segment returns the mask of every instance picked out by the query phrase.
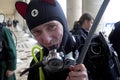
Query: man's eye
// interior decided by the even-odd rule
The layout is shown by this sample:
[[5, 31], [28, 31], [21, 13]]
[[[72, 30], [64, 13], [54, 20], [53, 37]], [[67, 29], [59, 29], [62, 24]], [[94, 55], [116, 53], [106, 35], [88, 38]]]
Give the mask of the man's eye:
[[47, 29], [50, 30], [55, 30], [56, 29], [56, 25], [49, 25]]
[[41, 31], [37, 30], [33, 32], [34, 35], [38, 35], [39, 34], [40, 36]]

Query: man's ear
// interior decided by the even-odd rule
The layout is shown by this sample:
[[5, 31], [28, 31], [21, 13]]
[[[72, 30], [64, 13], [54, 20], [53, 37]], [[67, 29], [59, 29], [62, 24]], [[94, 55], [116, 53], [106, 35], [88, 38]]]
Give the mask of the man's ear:
[[18, 1], [15, 3], [15, 7], [19, 14], [25, 19], [26, 19], [26, 12], [28, 4], [24, 2], [20, 1]]

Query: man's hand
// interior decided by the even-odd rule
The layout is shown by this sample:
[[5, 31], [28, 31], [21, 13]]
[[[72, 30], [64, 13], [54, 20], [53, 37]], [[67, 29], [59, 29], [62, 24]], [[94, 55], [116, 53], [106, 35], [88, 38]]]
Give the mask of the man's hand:
[[6, 76], [9, 77], [13, 75], [14, 73], [14, 71], [8, 70], [6, 72]]
[[70, 65], [70, 70], [71, 70], [68, 75], [66, 80], [88, 80], [88, 76], [87, 71], [84, 65], [82, 64], [77, 64], [79, 65], [71, 66]]

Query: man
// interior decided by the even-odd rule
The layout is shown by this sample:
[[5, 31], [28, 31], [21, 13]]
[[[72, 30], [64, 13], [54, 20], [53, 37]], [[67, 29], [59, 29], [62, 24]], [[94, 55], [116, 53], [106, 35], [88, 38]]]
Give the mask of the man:
[[[39, 63], [39, 65], [38, 65], [30, 70], [29, 69], [28, 80], [88, 80], [88, 76], [89, 78], [89, 80], [115, 80], [111, 73], [111, 69], [112, 68], [108, 67], [108, 61], [106, 56], [104, 56], [106, 50], [102, 50], [104, 49], [100, 46], [103, 46], [101, 42], [98, 41], [98, 50], [94, 50], [93, 47], [90, 48], [91, 50], [87, 52], [94, 52], [92, 53], [88, 53], [85, 58], [84, 62], [85, 66], [79, 62], [77, 62], [80, 55], [81, 47], [85, 43], [82, 43], [82, 41], [80, 37], [84, 37], [82, 36], [71, 35], [71, 34], [69, 31], [66, 19], [62, 9], [57, 1], [58, 0], [31, 0], [29, 4], [28, 4], [24, 2], [18, 1], [15, 5], [18, 12], [26, 21], [29, 29], [38, 42], [42, 47], [42, 50], [39, 51], [41, 52], [36, 54], [37, 59], [34, 59], [32, 61], [30, 65], [30, 67], [31, 67], [35, 66], [38, 59]], [[40, 68], [37, 67], [40, 66]], [[86, 69], [87, 67], [87, 71]]]
[[[73, 50], [75, 46], [75, 42], [74, 39], [69, 32], [67, 23], [62, 9], [59, 4], [56, 0], [32, 0], [29, 4], [23, 3], [25, 2], [19, 2], [21, 1], [16, 2], [16, 6], [15, 4], [17, 10], [26, 21], [29, 29], [38, 42], [43, 48], [44, 57], [47, 56], [48, 56], [49, 52], [50, 51], [52, 46], [56, 46], [56, 48], [58, 52], [63, 52], [65, 56], [66, 55], [69, 53], [74, 52], [71, 50]], [[34, 69], [29, 71], [28, 80], [45, 80], [43, 79], [48, 80], [88, 80], [88, 78], [85, 66], [82, 64], [76, 64], [78, 65], [71, 66], [69, 65], [71, 69], [64, 69], [62, 66], [62, 69], [54, 71], [47, 69], [48, 66], [44, 65], [42, 68], [44, 76], [44, 77], [40, 75], [43, 75], [39, 73], [39, 69]], [[31, 66], [36, 63], [35, 62], [34, 59], [33, 61], [32, 59]], [[38, 52], [37, 57], [38, 61], [40, 59], [39, 56], [40, 56]], [[57, 60], [59, 61], [58, 58]], [[56, 66], [58, 66], [57, 64]]]
[[14, 41], [12, 37], [12, 34], [9, 29], [8, 29], [4, 26], [1, 24], [0, 25], [0, 44], [1, 42], [0, 47], [0, 80], [16, 80], [15, 72], [16, 68], [16, 63], [17, 59], [15, 58], [17, 58], [16, 53], [16, 47]]

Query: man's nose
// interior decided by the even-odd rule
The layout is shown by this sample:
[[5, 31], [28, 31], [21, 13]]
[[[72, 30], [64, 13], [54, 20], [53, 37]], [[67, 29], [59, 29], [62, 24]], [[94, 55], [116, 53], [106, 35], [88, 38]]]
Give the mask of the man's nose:
[[46, 43], [50, 43], [52, 39], [50, 35], [51, 34], [45, 33], [41, 36], [43, 37], [43, 42]]

